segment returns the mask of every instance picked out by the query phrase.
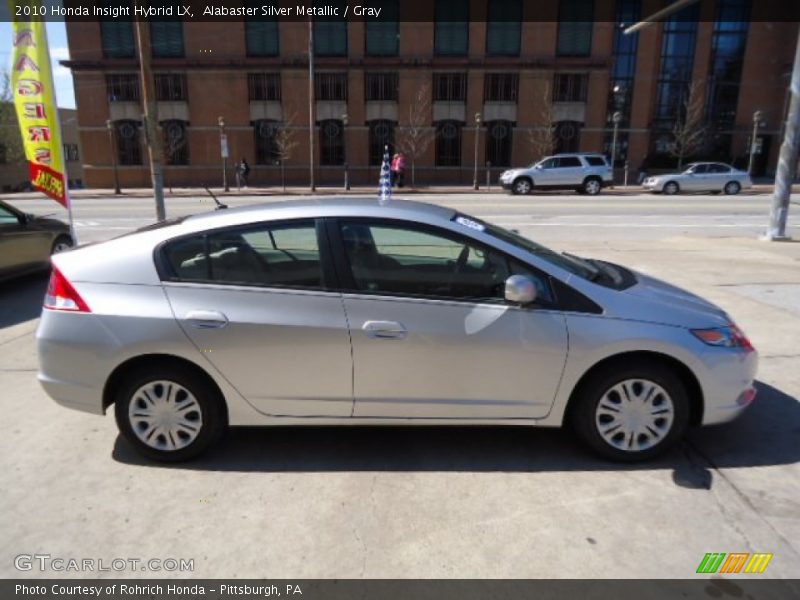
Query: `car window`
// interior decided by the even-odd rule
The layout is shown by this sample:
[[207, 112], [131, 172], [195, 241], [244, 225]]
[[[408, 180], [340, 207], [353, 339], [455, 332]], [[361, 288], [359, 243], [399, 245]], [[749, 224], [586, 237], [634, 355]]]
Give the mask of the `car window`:
[[513, 273], [528, 274], [539, 279], [537, 286], [542, 289], [541, 297], [544, 302], [551, 298], [545, 277], [521, 266], [513, 264], [502, 254], [445, 231], [432, 231], [411, 225], [371, 224], [360, 222], [344, 223], [339, 225], [346, 255], [357, 291], [395, 295], [430, 297], [496, 302], [504, 302], [505, 280]]
[[315, 226], [313, 221], [300, 223], [259, 225], [251, 228], [220, 231], [180, 240], [169, 245], [165, 251], [166, 259], [176, 277], [182, 280], [200, 280], [221, 283], [284, 287], [297, 287], [318, 289], [323, 287], [323, 277]]
[[560, 157], [559, 161], [560, 161], [558, 166], [562, 168], [581, 167], [582, 165], [579, 158], [575, 156], [568, 156], [564, 157]]
[[558, 160], [560, 159], [554, 158], [550, 158], [540, 163], [541, 168], [547, 169], [556, 168], [558, 165]]
[[708, 170], [709, 173], [730, 173], [730, 167], [726, 165], [722, 164], [710, 164]]
[[599, 156], [587, 156], [589, 157], [584, 157], [587, 162], [590, 166], [607, 166], [604, 158]]
[[6, 208], [0, 205], [0, 224], [17, 224], [18, 220], [17, 216], [12, 212]]

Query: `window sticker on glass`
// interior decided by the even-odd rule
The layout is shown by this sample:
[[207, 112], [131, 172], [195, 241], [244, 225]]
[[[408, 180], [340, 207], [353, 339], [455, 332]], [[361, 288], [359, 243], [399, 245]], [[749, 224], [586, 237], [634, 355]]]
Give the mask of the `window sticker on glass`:
[[481, 231], [485, 231], [485, 226], [475, 221], [463, 216], [459, 216], [455, 218], [455, 222], [475, 230]]

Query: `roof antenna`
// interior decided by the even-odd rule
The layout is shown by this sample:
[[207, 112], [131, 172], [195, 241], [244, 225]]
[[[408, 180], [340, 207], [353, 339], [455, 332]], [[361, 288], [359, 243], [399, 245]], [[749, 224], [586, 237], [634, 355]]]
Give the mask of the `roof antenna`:
[[226, 209], [228, 208], [227, 204], [221, 203], [215, 195], [209, 188], [204, 186], [204, 188], [207, 192], [212, 198], [216, 204], [217, 205], [215, 209], [216, 210], [221, 210]]

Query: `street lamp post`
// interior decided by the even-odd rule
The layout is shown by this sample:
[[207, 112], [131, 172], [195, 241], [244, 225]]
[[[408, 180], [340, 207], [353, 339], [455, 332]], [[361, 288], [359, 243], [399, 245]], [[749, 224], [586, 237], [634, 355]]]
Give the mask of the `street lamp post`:
[[347, 192], [350, 190], [349, 175], [349, 168], [347, 154], [347, 138], [348, 114], [346, 113], [341, 116], [341, 118], [343, 125], [343, 148], [344, 170], [344, 188]]
[[121, 194], [118, 174], [116, 150], [113, 132], [113, 122], [110, 120], [106, 120], [106, 125], [109, 137], [110, 151], [112, 163], [114, 179], [115, 193], [117, 195]]
[[223, 187], [225, 192], [229, 192], [229, 187], [227, 177], [227, 167], [228, 149], [227, 138], [225, 132], [225, 122], [223, 116], [218, 116], [218, 123], [220, 135], [220, 146], [222, 159], [223, 175]]
[[756, 153], [758, 129], [761, 126], [762, 114], [761, 110], [756, 110], [753, 115], [753, 128], [749, 153], [748, 174], [752, 176], [753, 166], [755, 153]]
[[479, 138], [481, 119], [481, 115], [478, 111], [474, 116], [475, 122], [474, 159], [473, 187], [474, 191], [479, 189], [478, 180], [478, 160]]
[[612, 188], [614, 181], [614, 173], [616, 157], [617, 144], [619, 123], [622, 121], [622, 113], [619, 111], [615, 111], [612, 116], [613, 128], [611, 155]]

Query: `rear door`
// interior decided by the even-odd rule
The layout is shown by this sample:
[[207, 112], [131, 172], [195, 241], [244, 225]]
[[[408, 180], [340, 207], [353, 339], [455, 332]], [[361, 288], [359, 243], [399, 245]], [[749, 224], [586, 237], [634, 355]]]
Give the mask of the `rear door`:
[[580, 185], [588, 171], [583, 165], [578, 156], [563, 156], [558, 158], [559, 162], [557, 170], [558, 175], [557, 180], [557, 184], [561, 186], [570, 186], [574, 187]]
[[326, 244], [323, 231], [313, 219], [262, 224], [195, 235], [170, 243], [163, 251], [163, 270], [169, 271], [164, 287], [177, 320], [202, 357], [210, 363], [258, 410], [269, 415], [342, 417], [352, 415], [352, 362], [349, 335], [340, 293], [331, 290], [329, 269], [324, 266], [329, 257], [319, 249]]

